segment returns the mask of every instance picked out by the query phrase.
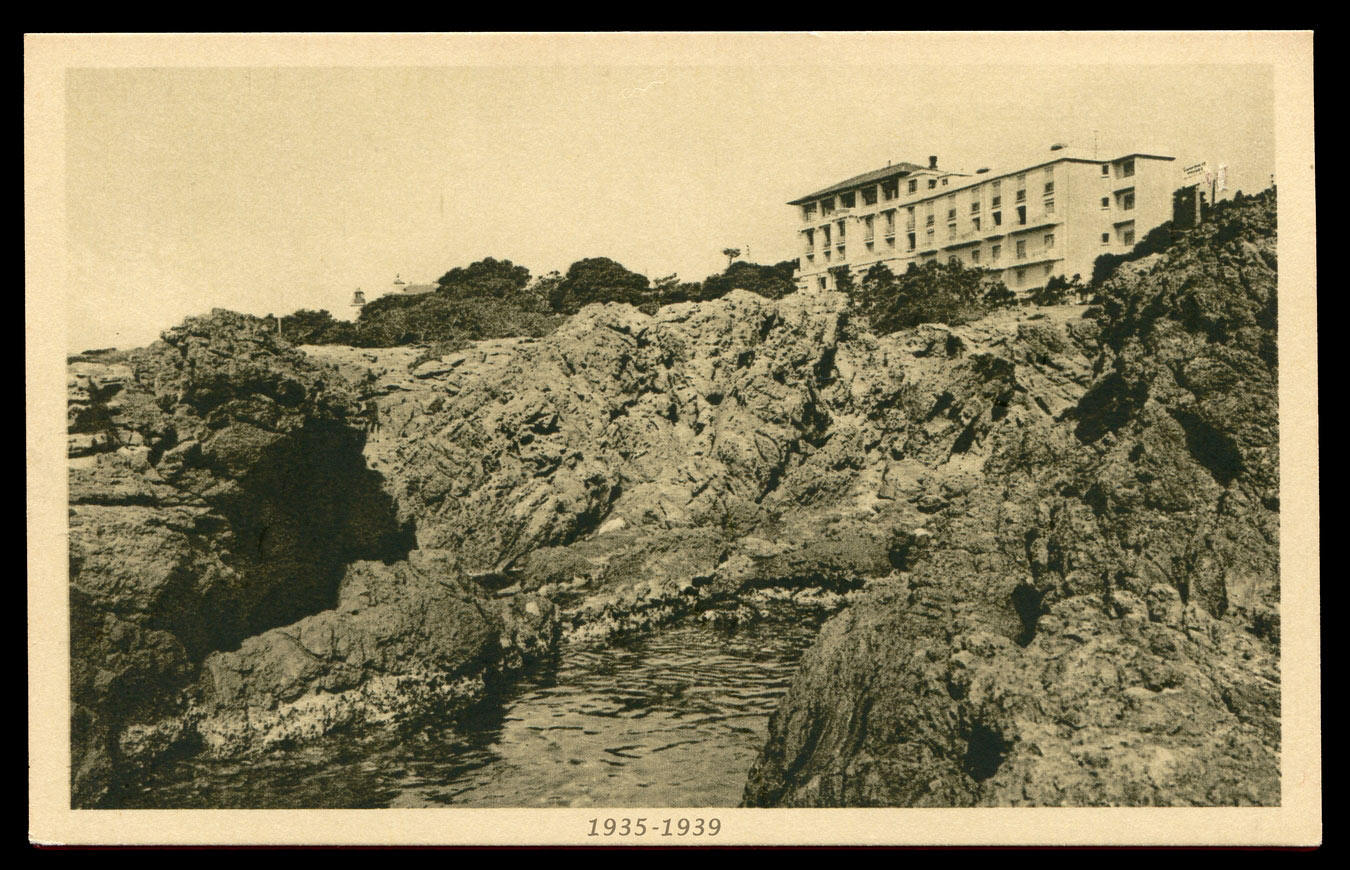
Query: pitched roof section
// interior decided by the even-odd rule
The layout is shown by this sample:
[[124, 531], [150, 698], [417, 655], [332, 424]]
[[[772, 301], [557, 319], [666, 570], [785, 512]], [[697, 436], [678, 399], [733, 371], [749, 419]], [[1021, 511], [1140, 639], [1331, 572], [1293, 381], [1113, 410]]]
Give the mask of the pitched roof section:
[[815, 192], [789, 202], [788, 205], [798, 205], [864, 184], [907, 175], [917, 171], [926, 170], [924, 166], [906, 162], [900, 162], [847, 179]]

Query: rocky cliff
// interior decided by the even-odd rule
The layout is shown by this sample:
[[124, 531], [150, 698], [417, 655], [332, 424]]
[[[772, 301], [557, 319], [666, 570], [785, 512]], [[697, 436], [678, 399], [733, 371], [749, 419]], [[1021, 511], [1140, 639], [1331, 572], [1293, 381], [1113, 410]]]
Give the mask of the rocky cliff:
[[880, 592], [827, 623], [771, 725], [771, 736], [745, 791], [750, 805], [1270, 805], [1279, 803], [1280, 697], [1278, 675], [1278, 476], [1275, 330], [1276, 274], [1273, 196], [1263, 196], [1219, 210], [1214, 223], [1180, 236], [1167, 252], [1127, 265], [1106, 285], [1091, 385], [1075, 403], [1015, 433], [993, 449], [979, 483], [934, 523], [902, 586]]
[[838, 293], [798, 293], [776, 301], [738, 291], [716, 301], [668, 306], [649, 316], [625, 305], [590, 305], [547, 338], [486, 341], [428, 361], [416, 349], [289, 348], [252, 320], [222, 312], [190, 321], [125, 359], [71, 364], [71, 553], [76, 805], [111, 805], [138, 765], [171, 751], [254, 752], [343, 728], [454, 715], [489, 685], [567, 640], [599, 639], [700, 609], [734, 624], [752, 591], [857, 602], [827, 624], [778, 715], [745, 794], [748, 804], [1269, 803], [1278, 800], [1277, 562], [1273, 227], [1233, 220], [1200, 230], [1167, 255], [1127, 265], [1096, 320], [1076, 308], [1003, 312], [965, 327], [927, 326], [877, 338]]
[[487, 670], [523, 653], [511, 647], [519, 635], [526, 649], [557, 632], [547, 602], [535, 602], [531, 614], [489, 600], [472, 584], [425, 558], [407, 561], [416, 537], [363, 457], [367, 412], [341, 378], [274, 339], [259, 320], [217, 311], [166, 332], [160, 342], [115, 361], [75, 361], [69, 375], [73, 804], [81, 807], [115, 803], [117, 790], [140, 766], [170, 751], [260, 745], [330, 728], [394, 705], [388, 686], [403, 685], [403, 708], [415, 707], [413, 686], [482, 681]]

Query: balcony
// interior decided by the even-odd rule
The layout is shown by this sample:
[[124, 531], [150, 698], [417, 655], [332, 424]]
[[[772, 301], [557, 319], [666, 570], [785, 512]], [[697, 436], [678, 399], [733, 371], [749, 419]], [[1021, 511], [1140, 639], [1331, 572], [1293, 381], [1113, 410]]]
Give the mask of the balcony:
[[1009, 266], [1016, 268], [1025, 268], [1029, 266], [1042, 264], [1064, 259], [1062, 255], [1056, 247], [1041, 247], [1029, 250], [1023, 255], [1019, 255]]

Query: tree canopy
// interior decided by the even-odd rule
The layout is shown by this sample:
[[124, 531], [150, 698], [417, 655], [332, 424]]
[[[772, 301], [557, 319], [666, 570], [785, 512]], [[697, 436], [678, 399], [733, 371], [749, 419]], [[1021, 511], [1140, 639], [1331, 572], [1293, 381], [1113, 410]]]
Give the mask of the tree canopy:
[[571, 315], [593, 302], [617, 302], [638, 306], [653, 300], [650, 290], [650, 282], [645, 276], [627, 269], [619, 263], [606, 257], [584, 259], [573, 263], [560, 283], [551, 289], [549, 306], [554, 312]]
[[946, 263], [931, 262], [923, 265], [911, 263], [907, 271], [898, 276], [883, 264], [876, 264], [867, 272], [851, 294], [877, 334], [886, 334], [927, 322], [958, 324], [968, 322], [985, 314], [994, 300], [1010, 298], [1011, 294], [1002, 282], [983, 269], [965, 267], [958, 262]]

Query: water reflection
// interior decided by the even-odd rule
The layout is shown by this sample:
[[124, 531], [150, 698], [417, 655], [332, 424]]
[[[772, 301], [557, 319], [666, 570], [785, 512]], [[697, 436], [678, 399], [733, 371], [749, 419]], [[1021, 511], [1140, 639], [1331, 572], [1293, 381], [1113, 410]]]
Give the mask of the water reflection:
[[736, 806], [748, 770], [767, 735], [767, 719], [786, 689], [798, 659], [819, 628], [818, 616], [781, 609], [770, 619], [727, 634], [696, 619], [612, 646], [567, 649], [557, 661], [514, 685], [507, 695], [481, 705], [456, 728], [431, 727], [412, 733], [357, 738], [335, 735], [314, 745], [244, 762], [186, 761], [164, 766], [126, 805], [148, 807], [346, 808], [456, 806]]

